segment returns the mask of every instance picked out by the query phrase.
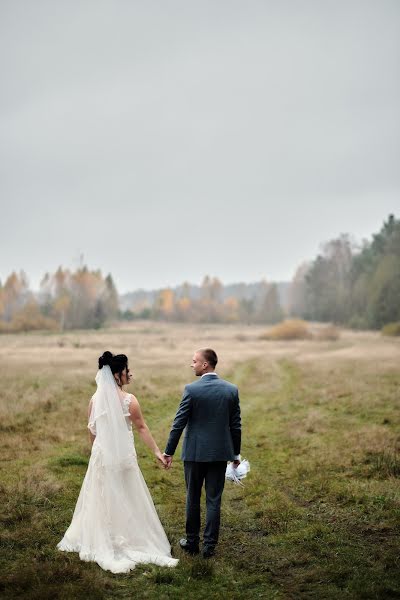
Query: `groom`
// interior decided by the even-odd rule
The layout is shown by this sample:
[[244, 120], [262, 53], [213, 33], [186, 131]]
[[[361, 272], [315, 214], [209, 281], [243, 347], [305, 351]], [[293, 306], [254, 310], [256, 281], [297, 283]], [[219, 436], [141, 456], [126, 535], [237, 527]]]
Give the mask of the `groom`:
[[185, 386], [181, 402], [175, 417], [164, 454], [169, 469], [171, 465], [173, 456], [184, 428], [186, 429], [182, 452], [187, 493], [186, 500], [186, 539], [179, 540], [181, 548], [191, 555], [199, 554], [200, 508], [200, 500], [203, 483], [205, 483], [206, 501], [206, 521], [203, 544], [203, 557], [208, 558], [214, 555], [219, 536], [221, 499], [224, 487], [227, 461], [232, 459], [236, 468], [240, 463], [239, 459], [241, 440], [241, 420], [238, 390], [236, 386], [219, 378], [215, 371], [218, 359], [214, 350], [207, 348], [194, 352], [191, 367], [199, 380]]

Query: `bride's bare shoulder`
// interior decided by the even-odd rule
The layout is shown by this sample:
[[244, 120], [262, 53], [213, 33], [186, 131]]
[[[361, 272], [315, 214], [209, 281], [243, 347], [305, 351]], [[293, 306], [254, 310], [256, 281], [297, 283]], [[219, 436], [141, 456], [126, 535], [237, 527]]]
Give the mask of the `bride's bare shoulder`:
[[129, 410], [130, 418], [135, 425], [137, 429], [141, 429], [145, 427], [145, 423], [140, 407], [140, 405], [136, 397], [132, 394], [131, 400], [129, 406]]
[[140, 411], [140, 405], [138, 400], [134, 394], [129, 394], [130, 397], [129, 406], [130, 413], [132, 410], [134, 411], [139, 409]]

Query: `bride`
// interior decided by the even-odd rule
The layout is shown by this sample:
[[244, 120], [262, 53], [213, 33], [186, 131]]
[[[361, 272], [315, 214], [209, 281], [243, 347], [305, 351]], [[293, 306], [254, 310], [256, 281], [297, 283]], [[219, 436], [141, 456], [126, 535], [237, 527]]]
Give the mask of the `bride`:
[[78, 552], [81, 560], [95, 562], [101, 567], [114, 573], [126, 573], [140, 563], [151, 563], [162, 566], [174, 567], [179, 561], [171, 557], [170, 546], [137, 462], [132, 429], [133, 423], [144, 443], [153, 451], [159, 462], [165, 465], [165, 459], [154, 440], [142, 416], [138, 401], [134, 396], [123, 391], [123, 385], [128, 384], [131, 378], [127, 358], [124, 354], [114, 355], [107, 351], [99, 359], [99, 370], [96, 376], [97, 390], [90, 401], [88, 426], [92, 443], [92, 449], [88, 467], [77, 502], [71, 524], [57, 547], [61, 551]]

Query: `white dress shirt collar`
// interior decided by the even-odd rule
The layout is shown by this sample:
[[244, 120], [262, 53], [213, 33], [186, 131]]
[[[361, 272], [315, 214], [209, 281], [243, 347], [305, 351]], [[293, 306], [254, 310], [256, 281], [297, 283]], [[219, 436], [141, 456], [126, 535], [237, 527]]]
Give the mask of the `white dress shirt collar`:
[[209, 373], [204, 373], [201, 377], [201, 378], [205, 376], [210, 375], [217, 376], [217, 373], [215, 372], [207, 372]]

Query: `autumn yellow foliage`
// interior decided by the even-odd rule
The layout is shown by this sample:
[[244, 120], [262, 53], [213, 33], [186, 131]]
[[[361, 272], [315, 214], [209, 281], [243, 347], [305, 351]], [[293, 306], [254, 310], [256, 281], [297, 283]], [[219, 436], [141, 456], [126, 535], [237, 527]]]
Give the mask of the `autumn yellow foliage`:
[[299, 319], [289, 319], [281, 322], [271, 328], [262, 334], [259, 338], [266, 340], [295, 340], [310, 339], [312, 336], [309, 326], [307, 322]]

